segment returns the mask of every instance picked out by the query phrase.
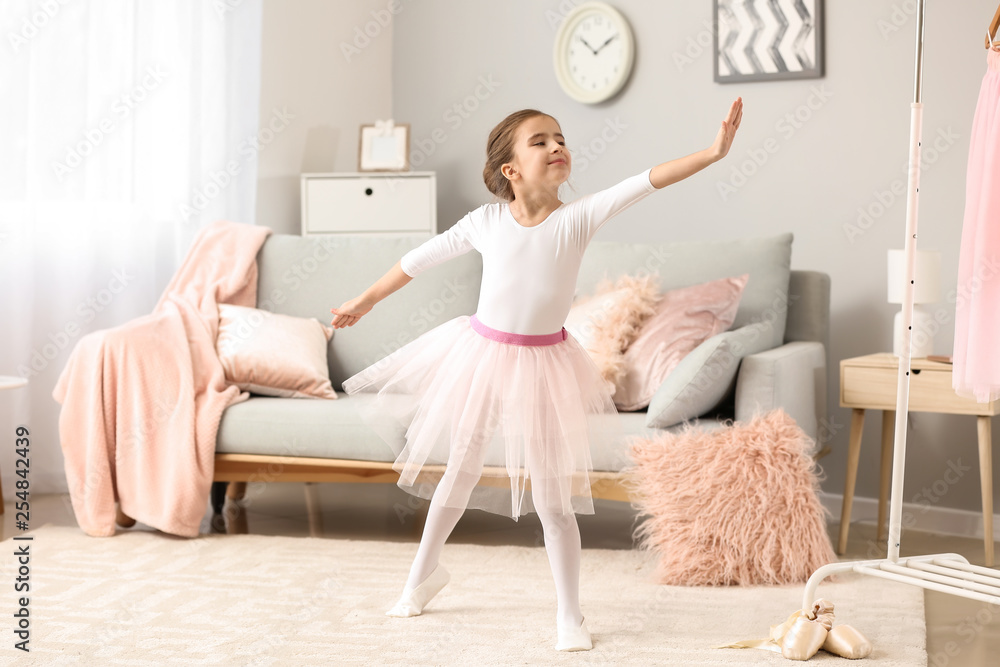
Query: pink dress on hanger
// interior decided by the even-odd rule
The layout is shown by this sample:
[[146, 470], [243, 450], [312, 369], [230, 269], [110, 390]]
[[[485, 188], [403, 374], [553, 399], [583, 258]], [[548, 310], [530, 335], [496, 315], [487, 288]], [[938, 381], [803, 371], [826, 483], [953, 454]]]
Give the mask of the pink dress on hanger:
[[987, 57], [987, 70], [983, 80], [972, 126], [967, 175], [966, 203], [959, 262], [953, 359], [953, 387], [957, 394], [984, 403], [1000, 398], [1000, 52], [990, 48]]

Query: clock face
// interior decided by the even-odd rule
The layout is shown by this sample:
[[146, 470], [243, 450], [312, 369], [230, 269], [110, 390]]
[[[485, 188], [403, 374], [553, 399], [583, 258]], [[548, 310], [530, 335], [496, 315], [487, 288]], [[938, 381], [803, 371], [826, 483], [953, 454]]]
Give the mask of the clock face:
[[555, 46], [555, 61], [557, 76], [564, 90], [577, 101], [592, 103], [607, 99], [619, 91], [627, 79], [631, 69], [633, 57], [633, 42], [631, 32], [623, 17], [613, 9], [601, 3], [585, 3], [569, 14], [560, 29]]
[[592, 13], [580, 21], [570, 35], [569, 51], [567, 62], [572, 80], [582, 89], [594, 92], [609, 87], [621, 77], [624, 60], [624, 44], [621, 38], [621, 30], [605, 16], [599, 13]]

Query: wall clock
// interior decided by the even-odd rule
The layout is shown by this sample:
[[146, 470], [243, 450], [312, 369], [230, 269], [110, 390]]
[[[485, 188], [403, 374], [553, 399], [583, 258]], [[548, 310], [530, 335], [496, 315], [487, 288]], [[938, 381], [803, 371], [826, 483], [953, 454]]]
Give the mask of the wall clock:
[[554, 65], [558, 81], [565, 92], [577, 102], [592, 104], [604, 101], [618, 93], [626, 82], [633, 67], [634, 53], [633, 32], [622, 14], [605, 2], [585, 2], [569, 12], [558, 29], [554, 46]]

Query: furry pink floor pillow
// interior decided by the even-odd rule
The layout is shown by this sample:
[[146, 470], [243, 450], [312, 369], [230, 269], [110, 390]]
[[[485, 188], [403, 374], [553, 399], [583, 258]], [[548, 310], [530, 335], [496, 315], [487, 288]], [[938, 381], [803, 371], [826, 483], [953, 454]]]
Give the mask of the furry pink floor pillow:
[[826, 528], [826, 512], [818, 498], [819, 482], [814, 461], [807, 452], [811, 441], [788, 414], [778, 408], [746, 423], [727, 422], [725, 427], [713, 432], [702, 431], [688, 423], [680, 433], [633, 440], [630, 450], [633, 461], [625, 470], [624, 483], [635, 507], [648, 516], [635, 531], [639, 549], [658, 553], [657, 576], [659, 583], [674, 585], [754, 585], [805, 582], [818, 567], [837, 561]]

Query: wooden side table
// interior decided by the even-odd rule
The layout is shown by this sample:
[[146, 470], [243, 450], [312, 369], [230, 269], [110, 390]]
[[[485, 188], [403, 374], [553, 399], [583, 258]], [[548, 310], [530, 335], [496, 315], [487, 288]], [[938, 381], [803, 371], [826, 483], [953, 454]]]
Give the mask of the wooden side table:
[[[27, 378], [12, 376], [0, 376], [0, 390], [17, 388], [26, 385], [28, 381]], [[2, 499], [2, 484], [0, 484], [0, 514], [4, 514], [5, 510], [4, 503]]]
[[[840, 364], [840, 406], [852, 408], [847, 470], [837, 553], [843, 554], [846, 548], [864, 421], [865, 409], [882, 409], [880, 484], [878, 504], [878, 540], [883, 541], [886, 522], [886, 506], [890, 487], [895, 428], [899, 358], [891, 353], [879, 353], [843, 360]], [[1000, 413], [1000, 400], [986, 404], [957, 395], [952, 386], [952, 364], [911, 357], [910, 366], [908, 408], [909, 412], [927, 412], [975, 415], [977, 420], [979, 458], [984, 528], [985, 565], [991, 568], [994, 563], [992, 485], [991, 417]]]

